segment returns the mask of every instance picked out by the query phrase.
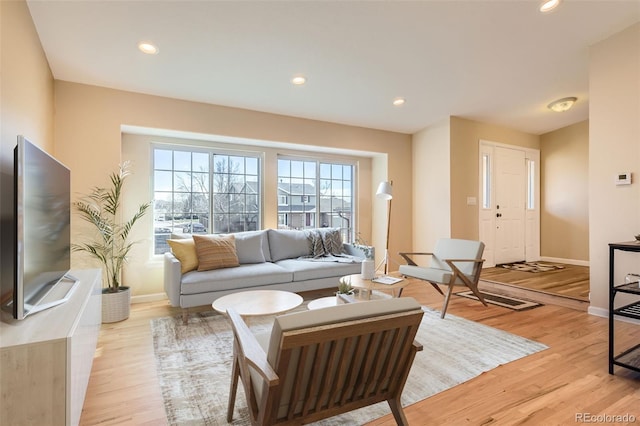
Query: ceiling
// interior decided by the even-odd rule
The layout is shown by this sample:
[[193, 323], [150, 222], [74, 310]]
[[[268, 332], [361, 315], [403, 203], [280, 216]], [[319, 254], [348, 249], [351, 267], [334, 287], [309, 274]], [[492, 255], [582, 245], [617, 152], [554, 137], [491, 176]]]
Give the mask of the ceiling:
[[[538, 0], [508, 1], [190, 1], [183, 0], [107, 1], [28, 0], [28, 5], [55, 79], [213, 104], [412, 134], [451, 115], [500, 125], [538, 135], [588, 118], [588, 66], [590, 46], [640, 21], [640, 0], [620, 1], [566, 0], [550, 14], [540, 14]], [[571, 111], [556, 114], [545, 107], [550, 101], [573, 95], [579, 100]], [[137, 48], [138, 41], [151, 41], [159, 47], [158, 55], [143, 55]], [[305, 86], [293, 86], [289, 80], [299, 73], [307, 77]], [[403, 106], [393, 107], [392, 100], [397, 97], [407, 98]]]

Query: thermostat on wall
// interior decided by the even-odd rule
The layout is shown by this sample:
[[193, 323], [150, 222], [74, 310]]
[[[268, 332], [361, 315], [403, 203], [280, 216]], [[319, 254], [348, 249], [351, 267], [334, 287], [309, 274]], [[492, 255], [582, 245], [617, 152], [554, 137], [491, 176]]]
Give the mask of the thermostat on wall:
[[626, 185], [631, 184], [631, 172], [623, 172], [625, 173], [620, 173], [616, 175], [616, 177], [615, 181], [616, 185]]

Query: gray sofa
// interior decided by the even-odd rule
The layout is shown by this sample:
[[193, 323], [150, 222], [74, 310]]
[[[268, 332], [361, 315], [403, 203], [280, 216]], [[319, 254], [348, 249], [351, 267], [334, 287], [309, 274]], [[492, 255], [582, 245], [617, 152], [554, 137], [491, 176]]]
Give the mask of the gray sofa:
[[337, 287], [339, 278], [345, 275], [360, 273], [361, 269], [360, 263], [364, 258], [364, 252], [348, 244], [343, 244], [344, 257], [328, 257], [312, 258], [312, 248], [308, 236], [308, 231], [282, 230], [266, 230], [234, 233], [237, 257], [241, 266], [207, 271], [192, 271], [182, 274], [180, 261], [170, 252], [164, 254], [164, 288], [172, 306], [183, 308], [183, 319], [186, 323], [188, 316], [188, 308], [210, 304], [216, 299], [227, 294], [242, 291], [261, 289], [285, 290], [294, 292]]

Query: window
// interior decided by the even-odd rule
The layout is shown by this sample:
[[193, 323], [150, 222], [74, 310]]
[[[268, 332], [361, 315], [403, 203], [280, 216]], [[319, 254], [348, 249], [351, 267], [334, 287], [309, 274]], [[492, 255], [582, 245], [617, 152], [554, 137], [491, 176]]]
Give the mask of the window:
[[482, 209], [491, 209], [491, 169], [490, 154], [483, 154], [482, 157]]
[[153, 151], [154, 225], [154, 254], [161, 254], [169, 250], [166, 240], [173, 233], [225, 233], [259, 229], [261, 210], [259, 160], [258, 156], [245, 156], [231, 155], [193, 148], [154, 146]]
[[536, 166], [535, 160], [527, 159], [527, 210], [535, 210], [536, 206], [535, 199], [535, 187], [536, 179], [535, 164]]
[[282, 229], [301, 229], [317, 227], [331, 227], [340, 228], [343, 240], [351, 243], [354, 226], [354, 166], [350, 164], [325, 162], [311, 159], [304, 160], [281, 157], [278, 160], [278, 200], [287, 197], [290, 203], [286, 205], [280, 202], [278, 208], [278, 226]]

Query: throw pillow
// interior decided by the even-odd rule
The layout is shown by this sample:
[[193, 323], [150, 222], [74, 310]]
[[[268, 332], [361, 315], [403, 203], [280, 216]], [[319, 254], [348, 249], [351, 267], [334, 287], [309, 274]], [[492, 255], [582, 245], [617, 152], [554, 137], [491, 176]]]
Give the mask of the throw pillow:
[[168, 239], [167, 241], [173, 254], [181, 262], [181, 274], [191, 271], [198, 269], [198, 259], [195, 244], [192, 238], [186, 239]]
[[198, 271], [204, 271], [239, 266], [239, 260], [236, 252], [235, 237], [232, 235], [221, 236], [215, 235], [193, 235], [198, 261]]
[[329, 255], [338, 256], [343, 254], [343, 245], [340, 230], [336, 228], [330, 228], [328, 229], [320, 229], [321, 234], [324, 247], [326, 254]]
[[306, 232], [309, 243], [311, 254], [314, 258], [321, 257], [328, 254], [325, 249], [322, 236], [317, 230], [310, 230]]
[[236, 252], [240, 264], [264, 263], [266, 259], [263, 251], [264, 241], [266, 237], [266, 231], [246, 231], [233, 234], [235, 238]]

